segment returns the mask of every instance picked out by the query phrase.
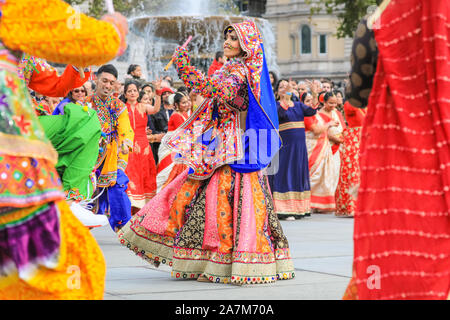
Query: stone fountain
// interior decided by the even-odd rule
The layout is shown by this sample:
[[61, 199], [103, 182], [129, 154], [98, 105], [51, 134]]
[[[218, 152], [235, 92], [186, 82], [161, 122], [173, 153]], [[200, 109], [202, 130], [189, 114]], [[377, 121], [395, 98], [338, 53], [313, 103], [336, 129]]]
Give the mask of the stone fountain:
[[[269, 69], [278, 72], [275, 50], [275, 37], [270, 23], [265, 19], [233, 15], [221, 15], [205, 13], [200, 13], [173, 15], [162, 14], [156, 15], [146, 15], [130, 18], [129, 23], [130, 31], [128, 39], [129, 46], [125, 54], [117, 59], [115, 63], [119, 67], [121, 76], [125, 75], [128, 64], [139, 64], [143, 69], [144, 77], [149, 81], [165, 75], [171, 76], [176, 81], [180, 80], [173, 65], [166, 73], [163, 69], [169, 61], [176, 47], [182, 45], [187, 38], [192, 35], [192, 40], [188, 46], [192, 64], [206, 72], [215, 55], [216, 51], [223, 51], [223, 30], [230, 24], [242, 22], [249, 19], [255, 21], [263, 37], [266, 53], [266, 57]], [[190, 1], [194, 7], [190, 10], [196, 12], [208, 6], [209, 0]]]

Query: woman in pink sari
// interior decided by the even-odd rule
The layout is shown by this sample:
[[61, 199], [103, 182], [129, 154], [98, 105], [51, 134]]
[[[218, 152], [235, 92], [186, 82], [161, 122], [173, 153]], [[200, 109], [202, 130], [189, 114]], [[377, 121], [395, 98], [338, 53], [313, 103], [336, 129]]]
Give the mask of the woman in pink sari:
[[311, 208], [318, 212], [330, 212], [335, 210], [335, 192], [338, 184], [340, 168], [340, 160], [339, 147], [343, 140], [342, 133], [346, 126], [342, 114], [336, 109], [337, 99], [333, 93], [321, 93], [319, 99], [323, 104], [322, 108], [315, 117], [305, 118], [306, 138], [310, 174], [311, 194]]

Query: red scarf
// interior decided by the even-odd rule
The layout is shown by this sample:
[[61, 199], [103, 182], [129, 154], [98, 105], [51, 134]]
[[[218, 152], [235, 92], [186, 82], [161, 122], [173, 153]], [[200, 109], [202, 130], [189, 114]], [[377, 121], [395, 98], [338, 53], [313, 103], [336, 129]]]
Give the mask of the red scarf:
[[379, 60], [361, 139], [361, 184], [359, 189], [354, 231], [354, 281], [359, 299], [448, 299], [450, 276], [450, 226], [449, 222], [450, 194], [450, 83], [450, 52], [448, 42], [450, 35], [450, 2], [446, 0], [392, 0], [373, 27], [379, 52]]

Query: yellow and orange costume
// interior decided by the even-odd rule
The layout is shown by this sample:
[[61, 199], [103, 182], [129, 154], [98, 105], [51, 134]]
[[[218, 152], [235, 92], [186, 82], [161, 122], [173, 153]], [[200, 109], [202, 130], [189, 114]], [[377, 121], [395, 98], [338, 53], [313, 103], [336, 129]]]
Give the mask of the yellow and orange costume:
[[57, 154], [45, 135], [38, 121], [25, 82], [19, 77], [19, 63], [23, 53], [56, 62], [84, 67], [102, 64], [110, 60], [123, 51], [126, 30], [120, 30], [120, 23], [116, 26], [105, 21], [99, 21], [78, 13], [76, 17], [79, 21], [75, 28], [68, 22], [74, 15], [67, 4], [60, 0], [0, 0], [0, 24], [0, 299], [102, 299], [105, 279], [105, 262], [100, 248], [90, 233], [72, 213], [65, 201], [65, 196], [56, 170]]

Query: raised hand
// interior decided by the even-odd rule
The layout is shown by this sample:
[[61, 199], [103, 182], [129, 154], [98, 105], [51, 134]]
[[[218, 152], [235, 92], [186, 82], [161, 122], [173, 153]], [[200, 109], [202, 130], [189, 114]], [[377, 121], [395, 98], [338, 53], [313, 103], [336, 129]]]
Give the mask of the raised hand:
[[162, 88], [161, 84], [163, 79], [160, 76], [159, 78], [151, 82], [154, 86], [155, 87], [155, 91], [158, 91], [162, 89]]
[[173, 61], [177, 63], [177, 65], [182, 66], [182, 67], [190, 65], [190, 60], [187, 49], [180, 46], [175, 51], [173, 55]]

